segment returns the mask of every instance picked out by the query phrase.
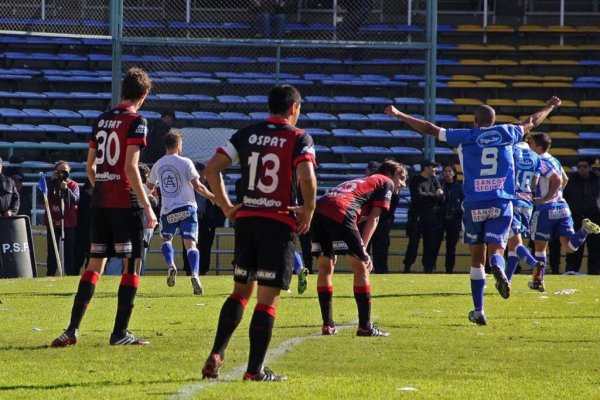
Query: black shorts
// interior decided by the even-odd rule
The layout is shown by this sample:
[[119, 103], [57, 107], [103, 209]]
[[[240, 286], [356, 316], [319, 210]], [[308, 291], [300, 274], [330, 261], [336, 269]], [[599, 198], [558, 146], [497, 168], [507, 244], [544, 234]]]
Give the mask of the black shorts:
[[246, 283], [256, 280], [258, 284], [263, 286], [278, 287], [284, 290], [289, 289], [294, 263], [294, 233], [289, 225], [275, 220], [259, 217], [247, 217], [237, 219], [235, 227], [234, 281], [240, 283]]
[[135, 208], [92, 208], [90, 213], [91, 235], [90, 258], [105, 258], [109, 257], [126, 258], [141, 258], [143, 246], [143, 210]]
[[333, 259], [335, 254], [347, 254], [366, 262], [369, 258], [366, 252], [363, 243], [359, 230], [346, 224], [342, 224], [320, 214], [315, 214], [311, 223], [311, 228], [312, 254], [316, 256], [322, 255], [329, 258]]

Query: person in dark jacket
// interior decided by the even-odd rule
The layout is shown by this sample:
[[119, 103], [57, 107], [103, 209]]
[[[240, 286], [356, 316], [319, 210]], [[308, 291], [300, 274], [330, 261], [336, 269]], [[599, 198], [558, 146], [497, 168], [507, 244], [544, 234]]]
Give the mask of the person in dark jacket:
[[10, 216], [17, 215], [19, 210], [20, 202], [20, 196], [14, 181], [10, 177], [6, 176], [2, 173], [2, 160], [0, 157], [0, 216]]
[[408, 273], [416, 259], [421, 235], [423, 238], [423, 254], [422, 261], [425, 273], [432, 273], [435, 269], [437, 257], [440, 221], [440, 213], [444, 200], [444, 193], [439, 182], [435, 176], [435, 168], [439, 165], [432, 160], [426, 160], [421, 163], [421, 172], [410, 180], [409, 186], [411, 195], [411, 201], [408, 212], [407, 231], [408, 243], [404, 260], [404, 272]]
[[175, 115], [173, 111], [166, 111], [161, 114], [161, 118], [157, 120], [150, 126], [146, 142], [146, 146], [141, 153], [141, 162], [150, 164], [154, 164], [157, 160], [163, 156], [165, 152], [163, 139], [164, 137], [174, 125], [175, 121]]
[[[75, 234], [77, 223], [78, 206], [80, 195], [79, 185], [69, 177], [70, 169], [68, 162], [64, 161], [59, 161], [55, 163], [54, 169], [48, 184], [48, 199], [57, 246], [60, 242], [61, 237], [64, 242], [64, 252], [63, 267], [65, 275], [79, 275], [79, 266], [75, 267], [74, 263], [75, 253]], [[51, 235], [49, 221], [46, 213], [45, 220], [45, 224], [47, 228], [47, 276], [55, 276], [57, 268], [57, 262]], [[63, 234], [63, 222], [64, 224], [64, 237]]]
[[[568, 204], [571, 211], [575, 230], [581, 228], [583, 219], [589, 219], [596, 224], [600, 224], [600, 177], [591, 171], [591, 164], [588, 159], [582, 158], [577, 162], [577, 172], [572, 176], [564, 190], [564, 197]], [[588, 255], [588, 274], [592, 275], [596, 275], [600, 274], [600, 235], [589, 235], [586, 239]], [[580, 246], [576, 252], [572, 253], [567, 253], [566, 260], [566, 271], [579, 272], [583, 258], [584, 246]]]
[[445, 267], [446, 273], [452, 273], [455, 265], [456, 253], [456, 246], [458, 242], [462, 228], [462, 203], [464, 196], [461, 183], [457, 181], [456, 174], [456, 168], [451, 164], [446, 164], [443, 168], [440, 182], [444, 195], [444, 200], [441, 211], [441, 228], [439, 232], [438, 252], [445, 235], [446, 244]]

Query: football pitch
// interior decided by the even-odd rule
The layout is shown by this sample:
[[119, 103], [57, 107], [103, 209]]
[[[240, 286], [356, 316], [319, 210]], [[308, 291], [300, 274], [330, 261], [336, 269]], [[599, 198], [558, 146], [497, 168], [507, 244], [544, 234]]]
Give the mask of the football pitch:
[[493, 287], [493, 278], [488, 275], [485, 301], [488, 326], [476, 326], [466, 319], [472, 305], [468, 275], [372, 275], [373, 321], [392, 335], [386, 338], [355, 337], [357, 313], [349, 273], [334, 276], [334, 316], [340, 330], [337, 336], [320, 336], [321, 321], [315, 287], [316, 276], [309, 276], [309, 288], [303, 296], [295, 293], [295, 276], [290, 294], [283, 292], [266, 366], [289, 377], [288, 382], [274, 383], [242, 382], [248, 351], [248, 326], [255, 301], [251, 302], [228, 348], [219, 380], [201, 381], [201, 367], [212, 346], [219, 311], [232, 286], [231, 276], [206, 276], [203, 280], [206, 295], [193, 297], [190, 281], [181, 276], [174, 288], [167, 288], [164, 276], [142, 277], [130, 328], [135, 335], [152, 340], [151, 346], [109, 346], [108, 341], [114, 320], [118, 277], [102, 277], [83, 321], [78, 345], [58, 350], [47, 345], [67, 326], [78, 278], [0, 280], [0, 399], [189, 399], [200, 398], [225, 399], [600, 399], [600, 276], [550, 276], [546, 277], [547, 294], [527, 290], [528, 275], [516, 275], [510, 300], [502, 300]]

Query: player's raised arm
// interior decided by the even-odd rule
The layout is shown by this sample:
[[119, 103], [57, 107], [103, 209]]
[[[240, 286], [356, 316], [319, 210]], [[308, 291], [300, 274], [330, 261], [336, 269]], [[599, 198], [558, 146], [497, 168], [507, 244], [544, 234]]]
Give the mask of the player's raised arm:
[[524, 134], [530, 131], [534, 128], [540, 125], [551, 112], [561, 104], [561, 100], [556, 96], [552, 96], [547, 102], [545, 106], [542, 109], [531, 115], [524, 121], [521, 124]]
[[436, 137], [436, 139], [439, 135], [439, 133], [442, 128], [430, 122], [423, 120], [415, 118], [407, 114], [402, 112], [397, 109], [392, 105], [385, 107], [385, 113], [389, 115], [397, 118], [402, 120], [418, 132], [424, 134]]

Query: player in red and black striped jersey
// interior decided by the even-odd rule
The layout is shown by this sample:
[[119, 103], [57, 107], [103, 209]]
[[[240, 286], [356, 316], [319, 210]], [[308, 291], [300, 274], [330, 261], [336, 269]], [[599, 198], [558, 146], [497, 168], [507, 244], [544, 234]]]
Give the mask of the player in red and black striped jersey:
[[[265, 121], [251, 125], [236, 132], [225, 146], [220, 148], [207, 165], [206, 173], [210, 187], [214, 188], [215, 202], [231, 220], [235, 218], [234, 290], [222, 307], [212, 352], [206, 361], [202, 372], [204, 378], [217, 378], [229, 339], [242, 318], [244, 309], [258, 284], [257, 295], [258, 299], [250, 325], [250, 350], [248, 366], [243, 379], [260, 380], [284, 380], [262, 366], [271, 336], [281, 289], [288, 290], [294, 262], [294, 232], [302, 234], [308, 231], [315, 206], [316, 189], [314, 145], [311, 136], [294, 126], [300, 114], [301, 100], [299, 92], [291, 85], [275, 86], [269, 94], [269, 105], [270, 117]], [[230, 164], [239, 162], [242, 172], [240, 187], [240, 204], [234, 207], [228, 198], [221, 174]], [[303, 206], [297, 206], [298, 181], [304, 201]]]
[[[385, 160], [380, 166], [377, 173], [366, 177], [344, 182], [319, 199], [311, 228], [314, 254], [318, 256], [319, 273], [317, 280], [317, 289], [323, 322], [322, 335], [331, 335], [337, 333], [332, 314], [333, 274], [337, 254], [347, 254], [348, 260], [354, 274], [354, 296], [358, 307], [359, 325], [356, 336], [389, 336], [388, 332], [380, 330], [373, 325], [370, 318], [371, 302], [369, 274], [373, 266], [366, 249], [376, 227], [382, 210], [388, 210], [393, 193], [397, 192], [406, 185], [407, 172], [404, 166], [392, 160]], [[364, 219], [364, 226], [361, 233], [357, 224]]]
[[86, 165], [86, 173], [91, 184], [94, 188], [92, 196], [90, 261], [81, 278], [72, 310], [70, 324], [63, 334], [52, 342], [53, 348], [76, 344], [80, 324], [109, 256], [115, 256], [123, 259], [123, 272], [118, 294], [118, 305], [114, 328], [110, 338], [110, 345], [144, 345], [150, 342], [135, 337], [127, 330], [139, 281], [143, 236], [144, 218], [146, 227], [153, 228], [157, 221], [143, 186], [138, 167], [140, 151], [146, 143], [147, 124], [145, 119], [137, 113], [151, 89], [151, 82], [147, 74], [139, 68], [133, 68], [127, 71], [122, 83], [122, 102], [113, 109], [104, 113], [94, 121]]

